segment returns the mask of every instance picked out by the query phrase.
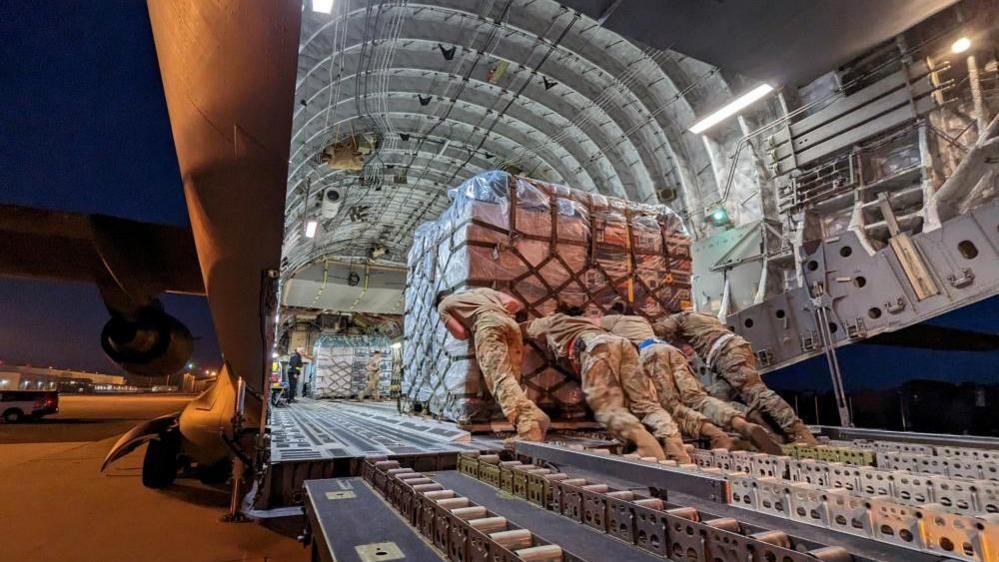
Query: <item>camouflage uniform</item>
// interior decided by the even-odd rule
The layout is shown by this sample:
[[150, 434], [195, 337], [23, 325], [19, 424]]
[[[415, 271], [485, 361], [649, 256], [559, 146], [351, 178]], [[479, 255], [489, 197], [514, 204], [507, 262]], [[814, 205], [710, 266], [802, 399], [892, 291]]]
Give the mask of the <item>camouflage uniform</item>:
[[381, 359], [379, 355], [372, 355], [366, 366], [367, 372], [367, 386], [365, 390], [365, 396], [375, 400], [380, 400], [379, 379]]
[[790, 405], [771, 389], [764, 384], [755, 364], [755, 356], [749, 343], [737, 336], [733, 340], [723, 345], [714, 364], [722, 377], [739, 393], [750, 409], [765, 412], [786, 432], [801, 421]]
[[504, 415], [515, 427], [519, 436], [523, 439], [541, 441], [551, 420], [528, 397], [520, 385], [523, 357], [523, 342], [520, 327], [503, 306], [497, 291], [485, 288], [477, 288], [449, 296], [442, 300], [438, 308], [443, 320], [455, 315], [472, 333], [476, 359], [487, 388], [500, 407]]
[[641, 352], [643, 368], [656, 384], [661, 403], [673, 414], [683, 432], [697, 438], [703, 421], [708, 421], [722, 428], [731, 428], [733, 419], [742, 416], [741, 412], [731, 404], [709, 395], [691, 370], [685, 356], [680, 350], [666, 343], [647, 345]]
[[525, 419], [534, 419], [534, 414], [537, 407], [526, 395], [520, 384], [524, 350], [521, 331], [515, 320], [507, 315], [494, 312], [483, 312], [476, 318], [475, 327], [474, 346], [477, 361], [489, 391], [500, 406], [504, 414], [510, 422], [518, 426]]
[[739, 399], [739, 393], [723, 378], [713, 371], [708, 371], [707, 376], [700, 379], [705, 385], [705, 389], [709, 396], [728, 402], [745, 414], [749, 407], [739, 402], [735, 401]]
[[764, 411], [786, 432], [790, 432], [800, 421], [790, 406], [782, 398], [764, 384], [755, 366], [755, 358], [750, 345], [746, 340], [728, 330], [717, 318], [707, 314], [692, 312], [685, 312], [672, 315], [657, 322], [654, 326], [656, 333], [668, 340], [683, 338], [688, 340], [700, 357], [737, 391], [750, 410]]
[[620, 355], [620, 373], [621, 385], [628, 403], [629, 410], [641, 419], [642, 423], [651, 429], [654, 436], [661, 441], [669, 439], [681, 439], [680, 429], [668, 410], [658, 402], [656, 390], [651, 379], [645, 375], [637, 351], [626, 339], [611, 335], [613, 339], [608, 345]]
[[708, 397], [699, 381], [690, 370], [686, 358], [680, 350], [656, 338], [652, 327], [646, 319], [640, 316], [614, 314], [605, 316], [602, 321], [602, 326], [609, 331], [625, 338], [640, 349], [639, 353], [642, 370], [653, 383], [661, 405], [670, 413], [683, 434], [695, 438], [701, 438], [706, 422], [729, 428], [733, 419], [740, 413], [725, 403]]
[[[663, 440], [671, 438], [679, 439], [679, 431], [672, 419], [653, 399], [654, 391], [649, 380], [640, 373], [637, 354], [628, 341], [623, 338], [606, 333], [588, 320], [559, 314], [533, 321], [528, 328], [528, 335], [533, 338], [545, 336], [551, 350], [559, 357], [575, 357], [581, 377], [581, 387], [597, 421], [607, 429], [609, 433], [622, 442], [638, 444], [640, 454], [664, 459], [665, 455], [656, 438]], [[642, 423], [652, 428], [655, 436], [649, 434]], [[641, 422], [635, 415], [642, 417]]]

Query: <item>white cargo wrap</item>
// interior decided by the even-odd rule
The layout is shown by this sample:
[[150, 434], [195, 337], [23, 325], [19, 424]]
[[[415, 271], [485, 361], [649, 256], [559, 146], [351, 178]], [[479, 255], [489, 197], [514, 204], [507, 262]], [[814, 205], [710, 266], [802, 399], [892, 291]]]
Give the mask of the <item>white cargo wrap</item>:
[[320, 337], [314, 347], [315, 369], [313, 394], [315, 398], [344, 398], [360, 395], [367, 386], [367, 364], [373, 351], [380, 351], [382, 355], [379, 374], [379, 393], [385, 397], [389, 397], [392, 372], [392, 354], [386, 337], [325, 335]]
[[[690, 308], [690, 241], [678, 216], [665, 206], [639, 204], [494, 171], [477, 175], [449, 192], [453, 204], [437, 220], [419, 226], [409, 255], [405, 307], [402, 395], [408, 402], [420, 404], [434, 414], [459, 423], [483, 422], [503, 418], [481, 379], [470, 341], [457, 341], [443, 327], [434, 303], [438, 294], [485, 286], [506, 292], [523, 301], [530, 319], [552, 313], [559, 302], [585, 307], [590, 314], [604, 314], [616, 300], [629, 301], [638, 313], [654, 318], [665, 312]], [[539, 342], [528, 342], [525, 351], [522, 384], [531, 398], [554, 419], [585, 419], [588, 414], [576, 376], [566, 365], [557, 364]]]

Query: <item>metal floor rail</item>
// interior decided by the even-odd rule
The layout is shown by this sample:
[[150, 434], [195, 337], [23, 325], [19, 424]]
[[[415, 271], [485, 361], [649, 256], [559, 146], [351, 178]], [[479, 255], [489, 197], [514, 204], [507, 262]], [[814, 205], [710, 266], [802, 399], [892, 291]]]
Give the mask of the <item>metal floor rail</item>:
[[306, 398], [286, 407], [271, 409], [270, 438], [270, 460], [253, 503], [255, 508], [263, 511], [303, 504], [305, 480], [360, 475], [360, 463], [368, 456], [389, 456], [409, 459], [409, 463], [423, 470], [441, 470], [455, 467], [458, 452], [492, 451], [503, 447], [500, 440], [489, 436], [475, 437], [451, 423], [398, 413], [393, 402], [319, 401]]
[[[888, 479], [893, 473], [873, 468], [755, 453], [724, 451], [694, 451], [700, 465], [663, 466], [653, 461], [569, 449], [550, 444], [522, 443], [517, 446], [518, 453], [535, 461], [552, 463], [561, 467], [575, 466], [601, 474], [624, 475], [641, 483], [687, 492], [692, 488], [678, 486], [680, 472], [687, 477], [723, 478], [729, 486], [733, 507], [833, 531], [845, 541], [858, 544], [875, 541], [900, 555], [900, 560], [918, 559], [920, 550], [929, 556], [977, 562], [996, 562], [999, 558], [999, 515], [957, 513], [943, 504], [932, 504], [933, 490], [922, 486], [928, 497], [921, 504], [904, 503], [892, 495], [893, 489], [903, 483], [914, 490], [919, 490], [918, 476], [907, 473], [894, 474], [898, 483]], [[954, 491], [952, 482], [946, 496], [955, 504], [963, 498], [974, 509], [978, 504], [973, 487]], [[855, 479], [850, 491], [839, 480], [883, 475], [883, 489], [873, 485], [870, 494], [862, 495], [869, 485]], [[802, 482], [804, 468], [816, 468], [808, 473], [813, 482]], [[833, 471], [821, 469], [839, 468], [837, 479], [832, 478]], [[693, 494], [705, 497], [694, 488]]]
[[[469, 535], [477, 526], [497, 517], [492, 508], [509, 514], [528, 529], [534, 543], [553, 541], [545, 558], [528, 558], [522, 550], [513, 549], [514, 560], [576, 561], [671, 559], [692, 562], [857, 562], [845, 548], [792, 540], [783, 532], [745, 524], [732, 518], [707, 516], [695, 508], [668, 504], [664, 500], [629, 490], [618, 490], [601, 483], [514, 461], [501, 461], [498, 455], [462, 456], [461, 472], [478, 480], [474, 480], [452, 472], [422, 475], [391, 461], [374, 461], [365, 464], [365, 476], [407, 520], [427, 537], [454, 562], [506, 559], [505, 545], [492, 544], [495, 534]], [[479, 481], [507, 493], [482, 493]], [[478, 501], [489, 504], [490, 513], [473, 512]], [[513, 523], [506, 517], [500, 517], [503, 526]], [[477, 518], [465, 522], [466, 513]], [[506, 536], [502, 529], [496, 534]]]
[[425, 452], [456, 452], [495, 448], [500, 440], [484, 437], [473, 438], [471, 434], [458, 428], [455, 424], [397, 413], [394, 402], [358, 402], [342, 400], [326, 401], [300, 399], [296, 404], [271, 410], [271, 436], [270, 458], [272, 463], [345, 458], [361, 458], [373, 455], [407, 454]]

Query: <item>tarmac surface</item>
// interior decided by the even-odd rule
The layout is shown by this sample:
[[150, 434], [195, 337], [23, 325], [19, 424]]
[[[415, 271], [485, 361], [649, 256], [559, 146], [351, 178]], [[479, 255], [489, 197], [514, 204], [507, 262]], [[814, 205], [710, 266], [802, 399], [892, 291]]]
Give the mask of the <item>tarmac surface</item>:
[[195, 480], [181, 479], [169, 490], [157, 491], [143, 487], [140, 480], [144, 446], [118, 462], [104, 474], [100, 472], [100, 463], [119, 435], [138, 422], [177, 410], [193, 397], [188, 395], [124, 395], [120, 396], [60, 396], [60, 414], [35, 422], [8, 425], [0, 423], [0, 520], [0, 559], [5, 561], [158, 562], [191, 561], [306, 562], [309, 551], [292, 538], [301, 528], [300, 518], [285, 519], [280, 529], [255, 523], [228, 524], [219, 521], [229, 502], [225, 487], [208, 487]]
[[16, 424], [0, 424], [0, 444], [15, 443], [65, 442], [93, 441], [122, 434], [140, 421], [181, 410], [193, 396], [173, 394], [107, 395], [64, 395], [60, 395], [59, 412], [36, 421], [29, 420]]

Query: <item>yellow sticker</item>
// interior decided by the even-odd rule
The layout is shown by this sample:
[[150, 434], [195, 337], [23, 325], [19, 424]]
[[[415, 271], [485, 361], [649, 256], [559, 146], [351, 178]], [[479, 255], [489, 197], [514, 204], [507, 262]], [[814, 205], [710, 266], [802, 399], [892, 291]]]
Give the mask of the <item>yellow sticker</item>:
[[330, 500], [336, 500], [356, 498], [355, 492], [350, 490], [345, 491], [334, 491], [326, 493], [326, 498]]
[[406, 558], [399, 547], [393, 542], [382, 542], [356, 546], [355, 549], [362, 562], [374, 562], [396, 560]]

